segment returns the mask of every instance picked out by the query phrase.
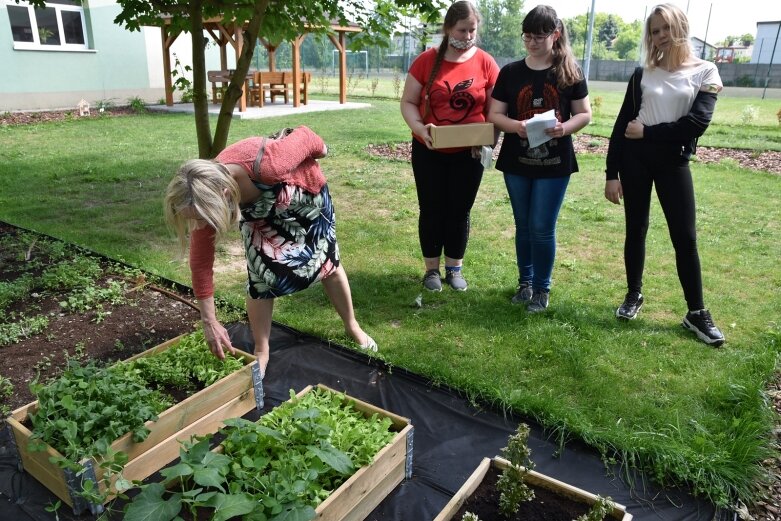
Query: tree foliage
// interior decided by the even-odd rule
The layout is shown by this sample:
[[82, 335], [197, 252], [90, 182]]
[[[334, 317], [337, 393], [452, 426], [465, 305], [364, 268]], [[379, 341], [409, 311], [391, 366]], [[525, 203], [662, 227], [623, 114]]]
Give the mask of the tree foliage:
[[[326, 33], [333, 22], [343, 25], [355, 24], [364, 30], [351, 38], [350, 48], [357, 49], [368, 45], [386, 43], [397, 21], [404, 15], [417, 15], [426, 20], [445, 6], [444, 0], [375, 0], [371, 2], [355, 0], [239, 0], [233, 2], [218, 0], [116, 0], [121, 9], [114, 22], [132, 31], [140, 30], [141, 26], [162, 26], [165, 17], [170, 18], [172, 34], [189, 33], [193, 51], [193, 79], [195, 122], [200, 158], [215, 157], [226, 145], [233, 111], [242, 94], [243, 80], [250, 68], [259, 34], [272, 43], [291, 40], [304, 33]], [[232, 80], [223, 98], [214, 136], [212, 136], [209, 117], [206, 74], [204, 20], [243, 21], [243, 43]], [[43, 8], [47, 0], [28, 0], [34, 7]]]
[[524, 15], [523, 11], [524, 5], [524, 0], [479, 0], [478, 7], [482, 20], [479, 31], [481, 48], [495, 57], [518, 58], [525, 53], [521, 38], [521, 27]]

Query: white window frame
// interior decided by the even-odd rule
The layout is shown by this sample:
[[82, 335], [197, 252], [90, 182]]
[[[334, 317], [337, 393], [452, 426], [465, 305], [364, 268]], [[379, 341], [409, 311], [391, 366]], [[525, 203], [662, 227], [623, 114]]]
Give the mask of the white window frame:
[[13, 41], [14, 50], [34, 50], [57, 51], [86, 51], [90, 50], [86, 28], [86, 23], [83, 5], [72, 5], [52, 3], [47, 3], [45, 7], [55, 9], [56, 19], [61, 40], [64, 40], [64, 31], [62, 19], [62, 11], [78, 12], [80, 16], [83, 35], [84, 44], [74, 44], [62, 43], [58, 45], [42, 44], [41, 45], [38, 30], [37, 20], [34, 7], [27, 2], [22, 0], [18, 4], [13, 0], [6, 0], [6, 6], [25, 7], [28, 9], [28, 15], [31, 23], [33, 36], [33, 42], [21, 42]]

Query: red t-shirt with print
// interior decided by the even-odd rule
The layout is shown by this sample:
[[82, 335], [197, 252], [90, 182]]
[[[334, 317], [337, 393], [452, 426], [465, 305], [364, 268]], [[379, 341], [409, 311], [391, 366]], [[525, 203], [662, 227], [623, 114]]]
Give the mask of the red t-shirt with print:
[[[477, 50], [471, 58], [459, 63], [443, 60], [429, 92], [430, 106], [428, 114], [423, 118], [425, 107], [426, 86], [436, 61], [437, 49], [431, 48], [420, 54], [410, 66], [409, 73], [423, 86], [418, 105], [424, 124], [432, 123], [438, 126], [457, 124], [480, 123], [486, 121], [486, 103], [489, 99], [489, 92], [494, 86], [499, 72], [499, 68], [492, 56], [481, 49]], [[415, 139], [424, 142], [416, 134]]]

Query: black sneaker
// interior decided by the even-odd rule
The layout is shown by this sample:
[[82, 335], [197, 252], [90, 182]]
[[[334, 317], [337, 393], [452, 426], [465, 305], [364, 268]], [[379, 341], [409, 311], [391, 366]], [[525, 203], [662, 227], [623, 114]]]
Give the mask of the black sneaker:
[[516, 304], [527, 304], [531, 301], [533, 292], [530, 282], [520, 282], [517, 290], [515, 294], [511, 299], [511, 303]]
[[426, 271], [423, 280], [423, 284], [426, 289], [433, 291], [440, 292], [442, 289], [441, 278], [441, 274], [439, 270], [435, 269], [431, 269]]
[[639, 292], [635, 291], [631, 291], [626, 294], [626, 296], [621, 306], [616, 311], [616, 317], [620, 319], [629, 320], [635, 319], [643, 305], [644, 301], [643, 295]]
[[689, 311], [684, 318], [682, 324], [684, 327], [695, 333], [700, 340], [709, 345], [717, 347], [723, 344], [725, 340], [724, 336], [720, 330], [716, 327], [708, 310], [704, 309], [697, 311]]
[[544, 311], [548, 307], [549, 303], [549, 292], [540, 290], [534, 290], [532, 296], [531, 300], [527, 306], [527, 313], [538, 313]]

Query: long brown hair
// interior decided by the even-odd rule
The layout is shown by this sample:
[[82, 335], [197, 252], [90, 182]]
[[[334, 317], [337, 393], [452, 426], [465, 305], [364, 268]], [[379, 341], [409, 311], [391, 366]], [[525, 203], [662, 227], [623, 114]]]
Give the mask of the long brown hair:
[[671, 70], [675, 70], [689, 58], [692, 54], [689, 36], [689, 24], [686, 15], [677, 7], [671, 4], [661, 4], [654, 7], [646, 20], [643, 38], [643, 48], [645, 52], [645, 67], [654, 68], [658, 66], [664, 57], [664, 53], [653, 44], [653, 36], [651, 32], [651, 20], [653, 16], [660, 16], [665, 23], [669, 24], [672, 43], [668, 52], [667, 63]]
[[527, 14], [522, 23], [522, 33], [534, 35], [539, 34], [550, 34], [557, 30], [561, 33], [553, 45], [553, 68], [556, 78], [557, 86], [562, 89], [570, 86], [583, 79], [583, 74], [574, 56], [569, 43], [565, 24], [559, 19], [556, 12], [551, 6], [543, 5], [538, 5]]
[[429, 94], [439, 70], [449, 45], [449, 39], [448, 32], [460, 21], [468, 18], [471, 16], [475, 17], [479, 25], [481, 18], [477, 9], [470, 0], [458, 0], [449, 7], [446, 13], [442, 27], [443, 37], [438, 50], [435, 62], [425, 88], [425, 103], [424, 118], [429, 114], [430, 108], [430, 103]]

